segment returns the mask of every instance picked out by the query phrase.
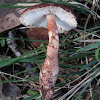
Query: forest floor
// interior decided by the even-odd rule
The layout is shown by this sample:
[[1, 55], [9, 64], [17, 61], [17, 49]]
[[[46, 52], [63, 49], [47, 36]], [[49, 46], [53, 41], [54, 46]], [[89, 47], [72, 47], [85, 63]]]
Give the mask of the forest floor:
[[[60, 71], [57, 79], [52, 100], [100, 100], [100, 52], [99, 54], [100, 46], [100, 11], [100, 1], [98, 0], [61, 0], [42, 0], [40, 1], [48, 3], [52, 1], [54, 2], [52, 3], [57, 3], [72, 7], [74, 13], [75, 13], [78, 24], [78, 26], [74, 29], [59, 35], [60, 39], [60, 43], [59, 54], [58, 53]], [[48, 42], [48, 36], [47, 29], [43, 28], [27, 28], [19, 22], [19, 17], [24, 8], [25, 10], [27, 6], [21, 6], [22, 2], [41, 2], [38, 0], [0, 0], [0, 100], [41, 100], [40, 94], [39, 91], [39, 76], [40, 68], [42, 65], [46, 56], [46, 49]], [[20, 2], [20, 6], [16, 5]]]

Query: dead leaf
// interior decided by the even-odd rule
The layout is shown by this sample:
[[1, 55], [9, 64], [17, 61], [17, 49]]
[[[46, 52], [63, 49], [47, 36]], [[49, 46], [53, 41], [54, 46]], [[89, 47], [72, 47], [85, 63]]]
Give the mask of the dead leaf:
[[[11, 100], [11, 98], [10, 97], [6, 97], [2, 92], [2, 88], [3, 84], [1, 82], [0, 84], [0, 100]], [[0, 81], [2, 81], [2, 77], [0, 75]]]
[[66, 82], [64, 78], [57, 78], [61, 81], [60, 82], [66, 83]]
[[16, 84], [12, 83], [11, 84], [9, 83], [4, 83], [2, 89], [2, 91], [5, 96], [9, 96], [16, 97], [20, 95], [21, 93], [20, 89]]
[[0, 19], [0, 33], [10, 29], [16, 27], [21, 24], [22, 23], [20, 23], [18, 18], [15, 14], [11, 13], [12, 14], [9, 14], [6, 16]]
[[[18, 18], [20, 15], [20, 13], [25, 9], [19, 8], [7, 8], [3, 7], [5, 8], [0, 8], [0, 33], [5, 31], [16, 27], [21, 24]], [[19, 2], [17, 3], [24, 2], [32, 2], [30, 1], [34, 2], [41, 1], [39, 0], [0, 0], [0, 4], [14, 3], [15, 3]]]
[[[0, 18], [4, 17], [9, 14], [14, 13], [18, 18], [19, 14], [16, 10], [16, 8], [7, 8], [3, 7], [5, 8], [1, 7], [3, 8], [0, 7]], [[11, 3], [24, 2], [30, 2], [30, 0], [0, 0], [0, 4], [6, 4]], [[32, 1], [33, 0], [31, 0], [31, 1]]]
[[[42, 40], [46, 41], [47, 39], [48, 41], [48, 30], [44, 28], [32, 28], [28, 30], [27, 35], [29, 39]], [[41, 43], [42, 42], [32, 42], [32, 45], [36, 47], [39, 47]]]

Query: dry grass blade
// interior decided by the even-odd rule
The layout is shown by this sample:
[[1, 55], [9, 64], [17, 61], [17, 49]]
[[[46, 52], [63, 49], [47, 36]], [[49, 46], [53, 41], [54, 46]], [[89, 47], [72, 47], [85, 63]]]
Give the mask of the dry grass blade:
[[100, 42], [100, 39], [92, 39], [94, 40], [90, 39], [88, 40], [78, 40], [78, 42]]
[[[91, 6], [91, 11], [94, 11], [96, 2], [97, 2], [97, 0], [93, 0], [92, 7]], [[91, 16], [91, 14], [88, 15], [85, 25], [84, 26], [85, 30], [86, 29], [88, 22]]]
[[13, 6], [33, 6], [39, 4], [41, 3], [39, 3], [18, 3], [15, 5]]

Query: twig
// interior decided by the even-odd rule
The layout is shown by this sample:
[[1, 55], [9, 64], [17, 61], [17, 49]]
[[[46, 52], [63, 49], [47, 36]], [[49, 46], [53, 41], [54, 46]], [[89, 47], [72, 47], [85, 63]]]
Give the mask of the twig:
[[[85, 26], [84, 24], [84, 29], [86, 29], [88, 22], [91, 17], [91, 14], [89, 14], [86, 21]], [[91, 6], [91, 10], [92, 12], [95, 8], [95, 6], [96, 0], [93, 0], [92, 7]]]
[[17, 77], [17, 76], [6, 73], [0, 71], [0, 74], [3, 74], [11, 76], [17, 78], [21, 79], [23, 81], [28, 81], [20, 77]]
[[[6, 39], [7, 44], [8, 46], [13, 52], [17, 57], [20, 56], [21, 56], [21, 54], [18, 50], [17, 47], [17, 43], [16, 45], [15, 40], [10, 39]], [[9, 31], [8, 36], [8, 38], [14, 38], [14, 36], [12, 32], [13, 31]]]

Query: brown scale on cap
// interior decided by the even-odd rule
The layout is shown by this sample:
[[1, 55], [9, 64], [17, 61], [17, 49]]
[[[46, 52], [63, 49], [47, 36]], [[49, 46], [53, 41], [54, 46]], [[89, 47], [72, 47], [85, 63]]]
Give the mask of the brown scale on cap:
[[[65, 10], [67, 11], [65, 12], [69, 12], [75, 15], [72, 10], [73, 9], [68, 8], [66, 5], [54, 4], [47, 4], [43, 3], [45, 4], [41, 4], [33, 6], [23, 11], [21, 14], [22, 15], [26, 13], [28, 13], [26, 12], [34, 9], [36, 9], [46, 7], [52, 6], [56, 7], [60, 7]], [[21, 16], [20, 15], [20, 17], [21, 17]]]

